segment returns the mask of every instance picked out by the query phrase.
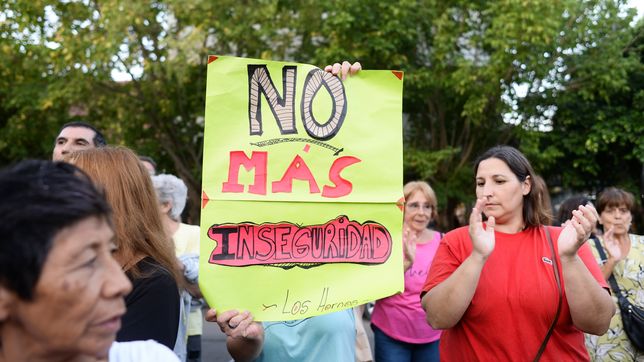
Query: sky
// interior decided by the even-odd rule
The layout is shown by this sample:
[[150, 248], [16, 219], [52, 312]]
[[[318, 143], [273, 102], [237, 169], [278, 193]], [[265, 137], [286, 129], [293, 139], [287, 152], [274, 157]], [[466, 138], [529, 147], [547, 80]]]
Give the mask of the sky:
[[641, 17], [644, 16], [644, 0], [629, 0], [628, 3], [631, 7], [633, 7], [637, 8], [638, 12], [637, 19], [643, 18]]

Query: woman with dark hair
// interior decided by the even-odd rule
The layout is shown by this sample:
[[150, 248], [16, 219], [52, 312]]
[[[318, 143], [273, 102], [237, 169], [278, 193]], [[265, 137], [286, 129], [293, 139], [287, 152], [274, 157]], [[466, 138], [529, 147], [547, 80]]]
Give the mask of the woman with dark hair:
[[87, 176], [76, 167], [67, 163], [30, 160], [0, 171], [0, 213], [3, 219], [0, 225], [0, 340], [0, 362], [27, 361], [80, 361], [95, 362], [108, 360], [117, 362], [178, 361], [173, 352], [153, 341], [114, 343], [125, 309], [124, 297], [133, 288], [113, 256], [116, 250], [110, 208], [102, 193], [98, 191]]
[[507, 146], [496, 146], [484, 153], [476, 162], [474, 167], [477, 200], [469, 221], [469, 227], [462, 227], [447, 233], [439, 246], [423, 290], [422, 304], [426, 312], [427, 320], [433, 328], [446, 329], [441, 336], [440, 349], [441, 361], [496, 360], [536, 360], [543, 356], [546, 360], [589, 360], [584, 344], [583, 332], [601, 335], [606, 331], [615, 309], [600, 271], [585, 243], [597, 218], [596, 211], [590, 206], [580, 206], [563, 228], [543, 226], [551, 221], [550, 211], [544, 208], [543, 187], [533, 187], [535, 173], [525, 156], [514, 148]]
[[[632, 194], [619, 188], [609, 187], [600, 194], [597, 200], [597, 208], [604, 231], [602, 236], [590, 242], [595, 257], [601, 268], [604, 278], [608, 280], [613, 277], [619, 290], [613, 290], [613, 301], [618, 306], [618, 294], [625, 295], [629, 302], [639, 308], [644, 310], [644, 274], [642, 270], [644, 263], [644, 237], [640, 235], [629, 234], [632, 218], [631, 210], [634, 206], [634, 198]], [[644, 361], [644, 351], [638, 349], [626, 334], [620, 308], [618, 312], [612, 319], [610, 325], [610, 332], [600, 336], [586, 335], [586, 345], [594, 361], [613, 361], [617, 360]]]
[[174, 253], [174, 246], [170, 238], [165, 233], [158, 209], [157, 198], [149, 174], [133, 151], [123, 147], [104, 147], [74, 152], [65, 159], [86, 172], [94, 182], [105, 190], [107, 199], [113, 209], [116, 250], [114, 255], [133, 284], [133, 291], [126, 297], [127, 311], [123, 318], [123, 326], [117, 336], [117, 341], [125, 341], [153, 339], [173, 349], [175, 345], [180, 317], [180, 296], [178, 286], [184, 280]]

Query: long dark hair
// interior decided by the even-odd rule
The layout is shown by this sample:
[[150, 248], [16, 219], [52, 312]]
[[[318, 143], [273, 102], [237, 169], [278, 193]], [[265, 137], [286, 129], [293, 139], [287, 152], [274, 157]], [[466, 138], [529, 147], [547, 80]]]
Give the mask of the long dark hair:
[[495, 158], [505, 162], [518, 179], [523, 183], [529, 176], [531, 183], [530, 192], [523, 196], [523, 210], [522, 212], [525, 225], [527, 227], [543, 225], [550, 225], [552, 222], [552, 212], [550, 208], [546, 206], [545, 200], [549, 200], [549, 196], [544, 194], [548, 192], [544, 182], [537, 181], [537, 176], [528, 160], [520, 151], [513, 147], [505, 145], [499, 145], [489, 149], [484, 153], [475, 161], [474, 172], [476, 174], [480, 163], [486, 159]]

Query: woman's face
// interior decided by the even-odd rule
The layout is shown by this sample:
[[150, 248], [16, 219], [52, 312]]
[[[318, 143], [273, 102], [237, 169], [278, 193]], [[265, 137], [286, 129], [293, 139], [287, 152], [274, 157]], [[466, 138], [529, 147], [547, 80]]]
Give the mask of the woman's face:
[[431, 220], [433, 213], [433, 211], [429, 201], [425, 196], [422, 191], [418, 190], [412, 192], [408, 199], [405, 200], [404, 224], [408, 227], [417, 232], [422, 232], [428, 225]]
[[632, 221], [632, 215], [630, 211], [626, 206], [622, 204], [616, 208], [615, 206], [607, 207], [601, 212], [600, 217], [600, 222], [603, 226], [605, 232], [612, 228], [616, 236], [620, 236], [628, 233], [629, 228]]
[[33, 300], [27, 301], [16, 299], [12, 314], [3, 324], [3, 329], [13, 327], [23, 335], [21, 339], [41, 353], [51, 356], [82, 355], [105, 357], [121, 325], [121, 317], [126, 311], [124, 297], [131, 289], [131, 284], [111, 254], [115, 248], [113, 241], [114, 233], [103, 218], [90, 217], [62, 230], [57, 234], [43, 267], [40, 277], [35, 287]]
[[477, 198], [486, 198], [486, 203], [483, 211], [487, 217], [494, 216], [497, 224], [504, 224], [509, 222], [518, 218], [523, 218], [523, 196], [528, 194], [531, 186], [529, 178], [521, 182], [504, 161], [496, 158], [490, 158], [480, 162], [476, 176], [476, 192]]

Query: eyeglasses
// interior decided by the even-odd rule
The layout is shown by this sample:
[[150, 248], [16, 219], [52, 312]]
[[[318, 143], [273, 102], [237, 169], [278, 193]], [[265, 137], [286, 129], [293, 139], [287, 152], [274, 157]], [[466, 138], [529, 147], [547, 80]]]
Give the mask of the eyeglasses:
[[431, 212], [433, 208], [431, 205], [427, 204], [422, 204], [417, 202], [413, 202], [411, 203], [406, 203], [405, 206], [406, 210], [410, 212], [416, 212], [420, 210], [425, 213], [431, 213]]

